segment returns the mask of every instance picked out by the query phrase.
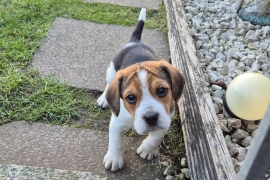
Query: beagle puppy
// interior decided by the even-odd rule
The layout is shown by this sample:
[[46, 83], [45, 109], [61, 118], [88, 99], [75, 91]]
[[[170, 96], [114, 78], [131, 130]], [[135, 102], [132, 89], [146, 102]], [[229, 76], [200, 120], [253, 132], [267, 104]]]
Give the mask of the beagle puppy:
[[148, 137], [141, 144], [137, 151], [141, 158], [151, 160], [158, 154], [158, 147], [170, 126], [171, 120], [174, 114], [175, 104], [180, 98], [184, 87], [185, 81], [183, 76], [174, 66], [163, 60], [157, 60], [152, 49], [140, 41], [146, 16], [146, 9], [142, 8], [139, 17], [138, 23], [132, 35], [130, 40], [116, 56], [107, 70], [106, 80], [107, 85], [103, 94], [97, 100], [98, 105], [103, 108], [109, 106], [112, 112], [109, 128], [109, 148], [107, 153], [104, 158], [103, 163], [106, 169], [110, 169], [112, 171], [116, 171], [124, 166], [123, 150], [124, 152], [123, 141], [124, 132], [130, 128], [134, 128], [138, 134], [142, 135], [148, 133]]

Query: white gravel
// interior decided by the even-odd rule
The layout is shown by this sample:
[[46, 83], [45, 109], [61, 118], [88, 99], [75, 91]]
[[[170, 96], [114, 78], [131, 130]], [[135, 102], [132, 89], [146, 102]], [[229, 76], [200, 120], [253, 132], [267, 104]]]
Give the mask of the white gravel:
[[[235, 77], [246, 72], [259, 72], [270, 78], [270, 26], [255, 26], [248, 22], [241, 20], [238, 16], [235, 9], [235, 1], [229, 0], [220, 1], [216, 0], [183, 0], [186, 12], [186, 18], [188, 21], [191, 34], [193, 38], [197, 56], [206, 81], [223, 81], [228, 85]], [[223, 108], [223, 103], [221, 98], [225, 92], [219, 86], [213, 85], [209, 86], [209, 91], [213, 100], [215, 109], [219, 119], [221, 127], [224, 133], [226, 142], [233, 161], [236, 172], [239, 171], [241, 163], [246, 155], [247, 149], [250, 144], [258, 126], [259, 121], [245, 121], [232, 118], [226, 117]], [[245, 0], [243, 5], [255, 3], [251, 0]]]

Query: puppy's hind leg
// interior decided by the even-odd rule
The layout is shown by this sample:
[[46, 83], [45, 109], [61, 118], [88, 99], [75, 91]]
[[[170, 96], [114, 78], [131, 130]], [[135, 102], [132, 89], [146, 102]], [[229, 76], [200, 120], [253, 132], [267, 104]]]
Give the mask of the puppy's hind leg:
[[108, 106], [108, 104], [106, 98], [106, 92], [111, 82], [115, 76], [116, 75], [116, 71], [114, 65], [115, 64], [111, 61], [109, 66], [107, 70], [106, 76], [106, 80], [107, 84], [105, 89], [102, 95], [98, 98], [97, 102], [100, 107], [104, 108]]

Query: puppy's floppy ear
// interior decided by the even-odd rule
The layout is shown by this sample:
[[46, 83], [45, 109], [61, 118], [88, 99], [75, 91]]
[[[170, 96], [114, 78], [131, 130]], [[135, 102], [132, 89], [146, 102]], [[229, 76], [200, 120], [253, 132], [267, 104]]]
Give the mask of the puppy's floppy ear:
[[122, 73], [118, 72], [117, 72], [116, 76], [110, 84], [107, 90], [106, 94], [106, 98], [109, 106], [111, 110], [117, 118], [118, 114], [119, 116], [120, 110], [120, 104], [121, 90], [121, 86], [123, 78], [123, 77]]
[[181, 72], [176, 68], [172, 65], [166, 61], [163, 60], [160, 65], [160, 67], [164, 73], [165, 72], [168, 75], [171, 81], [171, 85], [173, 98], [176, 103], [177, 103], [181, 96], [184, 88], [185, 83], [185, 79]]

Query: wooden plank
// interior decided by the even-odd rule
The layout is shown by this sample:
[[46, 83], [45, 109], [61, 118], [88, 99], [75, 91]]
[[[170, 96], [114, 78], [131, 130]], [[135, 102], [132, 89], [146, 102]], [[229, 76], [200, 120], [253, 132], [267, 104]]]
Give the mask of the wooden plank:
[[220, 127], [218, 124], [218, 119], [215, 112], [211, 98], [208, 92], [204, 89], [205, 85], [202, 73], [198, 66], [198, 60], [195, 54], [196, 51], [189, 30], [181, 0], [163, 0], [166, 6], [169, 32], [168, 33], [172, 64], [178, 68], [184, 75], [186, 79], [186, 84], [184, 92], [178, 104], [182, 123], [182, 127], [184, 134], [191, 178], [195, 180], [216, 180], [235, 179], [236, 175], [233, 166], [230, 154], [229, 153]]
[[270, 112], [270, 103], [263, 119], [261, 121], [257, 131], [253, 140], [249, 148], [248, 147], [248, 152], [241, 167], [240, 171], [237, 176], [237, 180], [248, 180], [263, 179], [265, 174], [269, 168], [270, 164]]

